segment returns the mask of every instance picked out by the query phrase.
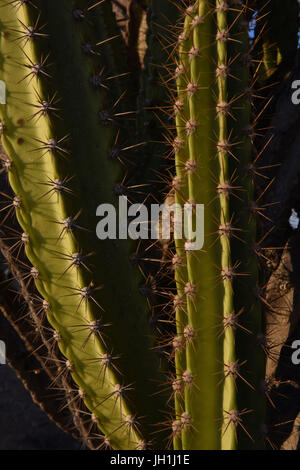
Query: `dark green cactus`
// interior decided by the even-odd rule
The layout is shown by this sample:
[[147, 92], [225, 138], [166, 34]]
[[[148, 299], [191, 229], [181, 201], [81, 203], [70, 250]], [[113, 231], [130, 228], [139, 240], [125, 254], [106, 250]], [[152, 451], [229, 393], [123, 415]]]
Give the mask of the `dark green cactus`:
[[[20, 227], [19, 244], [25, 251], [25, 258], [20, 258], [23, 281], [34, 296], [41, 298], [48, 317], [39, 322], [33, 314], [33, 328], [40, 333], [46, 328], [51, 331], [53, 348], [48, 351], [57, 368], [57, 377], [77, 390], [82, 404], [81, 412], [88, 422], [87, 442], [99, 441], [98, 448], [137, 449], [172, 447], [176, 450], [211, 449], [263, 449], [264, 445], [266, 384], [264, 380], [268, 343], [263, 331], [259, 267], [262, 254], [259, 217], [264, 217], [264, 208], [254, 186], [257, 161], [260, 155], [255, 146], [256, 130], [255, 86], [257, 69], [253, 72], [248, 22], [254, 11], [241, 1], [201, 0], [189, 2], [148, 1], [148, 43], [136, 118], [134, 95], [124, 56], [124, 48], [109, 1], [76, 0], [0, 0], [0, 79], [6, 84], [6, 105], [1, 105], [2, 143], [9, 158], [4, 162], [14, 196], [8, 196], [1, 212], [3, 231], [15, 213]], [[136, 244], [125, 237], [101, 240], [96, 237], [97, 208], [102, 203], [118, 207], [119, 196], [126, 196], [129, 202], [173, 200], [183, 209], [187, 202], [192, 209], [187, 235], [166, 243], [158, 260], [151, 240]], [[193, 230], [200, 205], [204, 205], [204, 245], [194, 250]], [[166, 184], [167, 190], [162, 194], [155, 178]]]

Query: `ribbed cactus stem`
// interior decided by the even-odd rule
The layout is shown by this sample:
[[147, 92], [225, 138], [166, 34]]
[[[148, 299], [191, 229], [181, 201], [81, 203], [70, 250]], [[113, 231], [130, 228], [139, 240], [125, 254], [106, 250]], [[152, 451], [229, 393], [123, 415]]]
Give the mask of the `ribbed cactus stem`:
[[[139, 431], [139, 417], [143, 415], [146, 426], [158, 420], [157, 416], [164, 407], [163, 397], [155, 393], [161, 380], [158, 359], [153, 349], [147, 303], [139, 291], [140, 275], [130, 261], [131, 243], [126, 240], [99, 240], [96, 235], [97, 218], [96, 211], [101, 202], [117, 206], [122, 171], [114, 154], [120, 127], [120, 121], [128, 116], [122, 112], [122, 94], [112, 86], [116, 70], [110, 73], [112, 60], [110, 42], [118, 38], [107, 33], [111, 28], [112, 16], [97, 16], [93, 8], [89, 14], [85, 2], [78, 2], [77, 7], [82, 6], [83, 18], [68, 0], [46, 0], [42, 2], [6, 2], [1, 7], [1, 79], [7, 84], [7, 104], [0, 107], [4, 125], [3, 144], [12, 162], [9, 178], [15, 196], [12, 202], [19, 223], [29, 240], [25, 248], [29, 263], [27, 278], [49, 305], [47, 316], [58, 346], [63, 355], [61, 361], [61, 373], [77, 384], [88, 410], [92, 430], [100, 428], [114, 449], [136, 449], [145, 438], [150, 439], [149, 428], [143, 436]], [[157, 405], [154, 412], [148, 398], [151, 394]], [[129, 405], [128, 394], [134, 397], [135, 406]], [[137, 357], [144, 360], [138, 365]]]
[[[204, 226], [205, 242], [202, 250], [190, 251], [185, 243], [185, 254], [181, 243], [176, 245], [177, 255], [184, 259], [183, 266], [187, 265], [187, 270], [181, 269], [177, 278], [178, 294], [182, 296], [182, 278], [184, 282], [186, 325], [193, 333], [193, 341], [185, 342], [186, 362], [186, 373], [189, 377], [189, 384], [185, 386], [184, 410], [181, 414], [182, 449], [236, 449], [241, 445], [249, 448], [261, 445], [257, 422], [264, 423], [263, 407], [256, 414], [256, 425], [250, 417], [254, 401], [263, 402], [260, 390], [258, 377], [263, 378], [261, 350], [253, 339], [261, 327], [261, 317], [259, 305], [254, 296], [254, 286], [257, 285], [258, 259], [252, 259], [249, 263], [249, 246], [256, 237], [256, 223], [249, 210], [253, 196], [253, 179], [244, 173], [252, 158], [252, 142], [246, 130], [251, 128], [250, 120], [249, 75], [244, 63], [249, 48], [247, 32], [245, 28], [244, 6], [239, 2], [210, 1], [202, 0], [188, 7], [185, 13], [184, 31], [180, 34], [177, 70], [185, 70], [177, 78], [177, 99], [181, 106], [176, 114], [177, 138], [181, 145], [176, 154], [176, 176], [184, 183], [181, 190], [176, 191], [176, 200], [183, 205], [183, 201], [188, 202], [195, 208], [197, 204], [204, 204], [205, 210]], [[251, 324], [251, 333], [245, 336], [246, 324]], [[242, 306], [246, 297], [245, 311], [241, 320]], [[251, 285], [253, 290], [245, 296], [245, 291]], [[176, 361], [177, 367], [182, 367], [182, 362]], [[248, 376], [255, 377], [254, 385]], [[243, 432], [248, 440], [244, 444]], [[184, 58], [185, 48], [190, 48]]]
[[[76, 390], [81, 406], [75, 412], [87, 417], [86, 440], [101, 441], [100, 447], [127, 450], [154, 448], [163, 449], [172, 442], [174, 450], [213, 450], [260, 449], [264, 447], [264, 429], [266, 384], [264, 380], [265, 356], [269, 346], [264, 335], [260, 302], [262, 298], [260, 264], [262, 234], [259, 220], [265, 210], [255, 186], [256, 175], [270, 183], [255, 167], [261, 155], [256, 149], [257, 121], [255, 87], [261, 63], [255, 73], [251, 56], [256, 42], [249, 45], [248, 19], [254, 15], [241, 0], [200, 0], [184, 2], [149, 0], [147, 44], [136, 119], [138, 143], [129, 142], [136, 112], [122, 48], [110, 2], [57, 0], [3, 1], [0, 10], [0, 77], [7, 89], [7, 103], [0, 106], [2, 141], [9, 159], [4, 163], [14, 195], [7, 194], [7, 207], [1, 209], [3, 227], [15, 214], [20, 228], [20, 249], [15, 261], [34, 300], [38, 296], [43, 310], [40, 339], [48, 353], [47, 361], [53, 362], [65, 392]], [[153, 175], [168, 186], [166, 202], [176, 202], [173, 229], [175, 240], [141, 241], [137, 246], [118, 231], [119, 197], [126, 204], [143, 198], [146, 205], [165, 197]], [[100, 236], [98, 229], [107, 220], [107, 229], [115, 222], [115, 232]], [[170, 149], [159, 159], [164, 150], [162, 135], [166, 135]], [[204, 232], [204, 246], [194, 245]], [[156, 347], [156, 333], [166, 335]], [[163, 241], [162, 259], [155, 258]], [[181, 22], [174, 26], [179, 10], [182, 14]], [[111, 217], [98, 222], [108, 211]], [[183, 224], [178, 220], [178, 206]], [[132, 161], [127, 155], [134, 150]]]
[[[189, 57], [188, 53], [192, 46], [190, 35], [190, 31], [193, 14], [186, 14], [184, 20], [184, 25], [183, 30], [178, 40], [179, 58], [175, 71], [177, 87], [177, 96], [174, 105], [174, 112], [177, 129], [177, 135], [174, 140], [173, 144], [175, 159], [176, 176], [173, 177], [172, 185], [175, 195], [175, 204], [183, 205], [187, 202], [188, 196], [188, 184], [186, 176], [186, 166], [188, 151], [188, 141], [186, 137], [186, 131], [185, 127], [186, 123], [185, 116], [189, 115], [189, 99], [188, 95], [189, 79], [188, 73], [189, 67]], [[184, 332], [187, 325], [185, 287], [188, 280], [185, 250], [185, 243], [183, 238], [175, 238], [176, 252], [173, 261], [177, 291], [174, 301], [174, 307], [176, 320], [177, 334], [184, 339]], [[183, 397], [184, 389], [183, 375], [186, 370], [186, 356], [185, 345], [175, 352], [176, 379], [180, 381], [182, 393], [175, 395], [175, 406], [176, 418], [179, 419], [184, 408], [184, 401]], [[181, 432], [177, 432], [174, 436], [174, 446], [175, 450], [181, 449]]]

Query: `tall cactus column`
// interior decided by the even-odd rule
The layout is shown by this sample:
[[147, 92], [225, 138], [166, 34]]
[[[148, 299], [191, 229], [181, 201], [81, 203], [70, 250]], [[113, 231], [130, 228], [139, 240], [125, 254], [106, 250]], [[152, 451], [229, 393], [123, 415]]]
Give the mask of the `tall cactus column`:
[[[130, 264], [131, 245], [125, 240], [99, 240], [96, 236], [96, 208], [101, 203], [117, 204], [123, 175], [115, 154], [120, 127], [126, 127], [126, 116], [133, 111], [121, 109], [124, 91], [120, 92], [121, 83], [113, 86], [118, 74], [115, 68], [112, 43], [118, 39], [112, 32], [113, 17], [106, 4], [101, 16], [87, 1], [49, 0], [41, 2], [1, 2], [1, 78], [7, 85], [7, 104], [0, 107], [4, 127], [2, 142], [11, 160], [9, 179], [16, 196], [10, 203], [24, 232], [19, 234], [25, 245], [28, 262], [23, 271], [35, 294], [42, 296], [50, 325], [53, 330], [53, 343], [62, 351], [61, 374], [73, 379], [78, 387], [78, 398], [83, 400], [90, 411], [86, 418], [95, 435], [98, 425], [113, 448], [134, 449], [143, 446], [144, 439], [150, 439], [149, 425], [159, 420], [157, 415], [164, 406], [164, 399], [155, 393], [160, 379], [159, 362], [153, 349], [146, 300], [140, 295], [138, 270]], [[139, 417], [143, 417], [145, 435], [139, 432]], [[135, 406], [129, 405], [128, 394]]]
[[[54, 361], [64, 382], [77, 391], [81, 412], [87, 419], [88, 439], [100, 439], [101, 446], [124, 450], [145, 449], [151, 441], [152, 447], [161, 449], [173, 440], [175, 449], [258, 449], [263, 447], [264, 411], [264, 353], [269, 349], [262, 331], [259, 279], [259, 257], [262, 252], [257, 220], [264, 210], [254, 186], [259, 155], [255, 149], [256, 125], [253, 84], [253, 73], [244, 3], [239, 0], [199, 0], [176, 5], [183, 11], [183, 23], [169, 29], [155, 21], [160, 3], [153, 0], [149, 18], [155, 25], [155, 37], [149, 36], [144, 94], [151, 98], [146, 108], [156, 107], [160, 94], [153, 87], [154, 64], [151, 47], [158, 61], [173, 57], [172, 76], [167, 78], [163, 96], [171, 94], [176, 80], [173, 113], [164, 120], [168, 106], [159, 102], [159, 119], [166, 131], [171, 145], [172, 169], [155, 161], [155, 151], [144, 160], [134, 142], [122, 147], [122, 135], [128, 134], [135, 112], [126, 99], [126, 73], [122, 71], [120, 44], [110, 3], [84, 0], [6, 0], [0, 4], [0, 77], [7, 85], [7, 104], [0, 107], [3, 134], [2, 141], [9, 158], [6, 164], [14, 196], [8, 195], [1, 226], [9, 223], [9, 217], [16, 216], [20, 226], [19, 243], [25, 250], [25, 257], [16, 256], [26, 286], [31, 289], [33, 305], [37, 297], [42, 303], [34, 314], [33, 327], [47, 344], [48, 362]], [[164, 269], [170, 251], [164, 247], [162, 267], [155, 272], [151, 294], [163, 295], [163, 303], [152, 308], [160, 311], [164, 337], [157, 348], [154, 341], [153, 319], [146, 298], [150, 289], [139, 286], [142, 279], [132, 260], [132, 242], [115, 235], [115, 239], [97, 239], [97, 206], [109, 203], [114, 213], [120, 195], [130, 198], [134, 189], [140, 190], [139, 182], [127, 183], [144, 173], [146, 186], [152, 183], [153, 170], [165, 181], [168, 171], [175, 174], [167, 186], [178, 205], [192, 208], [184, 239], [175, 239], [175, 250], [170, 259], [172, 274]], [[204, 246], [193, 250], [194, 234], [198, 204], [204, 205]], [[170, 361], [175, 355], [175, 368], [169, 367], [167, 380], [172, 389], [170, 395], [165, 394], [165, 362], [156, 352], [170, 353]], [[121, 158], [122, 149], [137, 149], [132, 162]], [[167, 317], [169, 281], [174, 325]], [[163, 76], [168, 65], [162, 62], [155, 77]], [[172, 29], [162, 55], [159, 45]], [[171, 402], [176, 410], [165, 422]], [[152, 142], [151, 148], [161, 147], [160, 142]], [[141, 105], [138, 124], [144, 112]], [[123, 172], [119, 162], [128, 166]], [[152, 73], [147, 82], [147, 69]]]
[[[263, 409], [257, 410], [256, 401], [262, 403], [263, 357], [256, 336], [261, 327], [260, 307], [254, 292], [257, 281], [257, 260], [249, 261], [251, 244], [256, 234], [255, 223], [250, 210], [253, 205], [253, 180], [245, 174], [252, 157], [250, 129], [249, 94], [249, 73], [244, 61], [248, 50], [248, 35], [245, 31], [244, 6], [239, 2], [230, 2], [201, 0], [185, 9], [184, 31], [179, 36], [177, 73], [177, 95], [175, 105], [177, 136], [175, 140], [176, 180], [182, 184], [174, 184], [177, 203], [205, 204], [205, 242], [202, 251], [189, 251], [191, 239], [186, 241], [184, 251], [182, 244], [177, 243], [177, 255], [183, 263], [176, 268], [178, 292], [183, 306], [177, 319], [179, 332], [184, 331], [185, 342], [184, 361], [177, 361], [177, 373], [184, 382], [184, 406], [180, 412], [181, 427], [177, 427], [175, 443], [181, 439], [182, 449], [235, 449], [240, 445], [250, 448], [261, 447], [260, 428], [264, 420]], [[255, 420], [249, 418], [253, 412]]]

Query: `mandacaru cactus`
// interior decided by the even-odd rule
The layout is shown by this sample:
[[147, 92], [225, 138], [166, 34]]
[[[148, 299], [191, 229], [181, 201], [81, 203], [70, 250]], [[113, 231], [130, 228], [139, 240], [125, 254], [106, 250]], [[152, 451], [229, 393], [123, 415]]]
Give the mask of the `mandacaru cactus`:
[[[2, 143], [7, 155], [3, 160], [13, 194], [3, 195], [1, 228], [7, 239], [16, 214], [17, 223], [10, 251], [32, 296], [28, 323], [47, 345], [47, 361], [57, 372], [53, 385], [74, 391], [78, 411], [86, 422], [86, 444], [101, 449], [139, 450], [172, 448], [176, 450], [213, 449], [263, 449], [267, 438], [265, 360], [270, 348], [265, 336], [261, 305], [263, 280], [260, 265], [263, 258], [266, 238], [259, 220], [265, 217], [261, 197], [273, 181], [265, 178], [266, 186], [262, 193], [256, 193], [255, 180], [265, 181], [259, 159], [263, 152], [256, 149], [258, 116], [255, 86], [259, 67], [252, 55], [254, 45], [249, 36], [249, 20], [254, 14], [247, 2], [214, 0], [174, 1], [171, 6], [173, 19], [175, 5], [180, 19], [169, 29], [167, 13], [159, 18], [159, 2], [149, 2], [148, 17], [155, 25], [148, 43], [155, 43], [155, 54], [148, 50], [145, 56], [149, 68], [160, 80], [147, 79], [147, 64], [143, 76], [144, 89], [138, 100], [139, 113], [137, 120], [124, 55], [124, 49], [110, 1], [64, 0], [0, 0], [0, 77], [6, 88], [6, 104], [1, 105]], [[153, 175], [166, 184], [167, 201], [175, 201], [177, 208], [191, 207], [187, 236], [176, 238], [161, 249], [161, 256], [155, 259], [161, 241], [129, 240], [126, 231], [115, 239], [99, 239], [96, 235], [100, 204], [110, 204], [117, 209], [120, 196], [129, 203], [163, 199]], [[160, 136], [147, 147], [143, 118], [150, 111], [159, 118]], [[204, 206], [204, 245], [194, 250], [193, 228], [198, 221], [198, 207]], [[167, 96], [167, 103], [140, 102], [146, 96]], [[163, 158], [149, 153], [158, 151], [165, 135], [168, 148]], [[143, 141], [134, 141], [131, 135], [142, 136]]]

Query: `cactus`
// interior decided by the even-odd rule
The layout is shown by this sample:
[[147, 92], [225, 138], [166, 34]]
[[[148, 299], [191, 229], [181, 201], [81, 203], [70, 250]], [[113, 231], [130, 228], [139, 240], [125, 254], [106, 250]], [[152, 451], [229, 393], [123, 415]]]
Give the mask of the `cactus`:
[[[178, 133], [174, 144], [177, 175], [174, 183], [177, 201], [182, 205], [187, 201], [197, 204], [203, 203], [206, 208], [204, 249], [196, 255], [189, 251], [189, 238], [176, 249], [180, 262], [177, 282], [181, 304], [178, 308], [178, 320], [185, 336], [189, 332], [184, 351], [178, 351], [179, 360], [194, 379], [194, 386], [185, 390], [185, 410], [197, 430], [197, 423], [202, 423], [198, 433], [191, 433], [188, 428], [182, 431], [182, 442], [184, 447], [234, 449], [242, 431], [259, 446], [261, 445], [260, 428], [264, 421], [261, 389], [264, 371], [264, 358], [260, 346], [255, 341], [261, 331], [261, 316], [259, 303], [255, 301], [254, 291], [258, 282], [258, 263], [251, 253], [256, 237], [255, 211], [259, 210], [253, 199], [252, 152], [251, 146], [252, 132], [249, 99], [251, 93], [249, 72], [244, 62], [249, 48], [243, 8], [238, 2], [233, 8], [220, 1], [216, 2], [215, 14], [210, 2], [202, 1], [187, 10], [184, 31], [180, 38], [180, 51], [177, 72], [178, 100], [176, 104], [177, 125]], [[223, 432], [213, 425], [223, 412]], [[179, 378], [184, 374], [183, 367], [178, 366]], [[221, 318], [223, 322], [221, 334], [217, 334]], [[204, 408], [198, 403], [207, 403]]]
[[[7, 103], [1, 107], [2, 143], [9, 158], [3, 160], [14, 195], [7, 194], [1, 212], [4, 231], [16, 214], [19, 238], [12, 248], [21, 274], [15, 275], [32, 294], [27, 304], [42, 303], [30, 315], [31, 327], [47, 346], [47, 362], [54, 362], [56, 374], [54, 384], [76, 391], [76, 416], [86, 420], [86, 442], [91, 448], [128, 450], [172, 447], [176, 450], [213, 449], [264, 449], [267, 387], [265, 380], [265, 357], [270, 350], [264, 331], [261, 303], [263, 278], [260, 269], [266, 239], [259, 219], [264, 217], [264, 208], [255, 189], [255, 176], [263, 177], [259, 162], [262, 153], [255, 146], [258, 115], [255, 99], [256, 70], [252, 67], [248, 26], [249, 10], [242, 1], [200, 0], [193, 2], [163, 2], [163, 15], [159, 17], [160, 1], [149, 1], [148, 19], [155, 34], [149, 33], [137, 117], [132, 103], [134, 93], [123, 55], [124, 50], [110, 2], [77, 0], [4, 0], [0, 8], [0, 79], [6, 83]], [[159, 259], [152, 259], [152, 243], [137, 244], [125, 238], [99, 240], [96, 236], [97, 208], [102, 202], [117, 207], [119, 195], [129, 201], [162, 200], [154, 174], [167, 185], [167, 200], [174, 200], [183, 213], [186, 202], [191, 208], [186, 238], [175, 238], [165, 246]], [[204, 246], [193, 251], [193, 227], [197, 220], [197, 207], [204, 204]], [[153, 106], [161, 128], [148, 131], [144, 127]], [[161, 163], [156, 154], [161, 148], [164, 135], [169, 146]], [[179, 12], [181, 17], [174, 27], [174, 19]], [[167, 11], [173, 19], [168, 27]], [[131, 141], [132, 133], [140, 140]], [[273, 181], [267, 181], [265, 192]]]
[[[12, 161], [9, 177], [10, 183], [16, 195], [12, 203], [23, 232], [26, 254], [32, 265], [24, 274], [30, 283], [34, 282], [45, 301], [45, 307], [58, 346], [67, 359], [61, 362], [61, 374], [71, 374], [95, 421], [101, 422], [101, 429], [110, 439], [112, 447], [135, 448], [141, 440], [134, 413], [130, 412], [125, 395], [134, 386], [135, 404], [139, 414], [153, 420], [153, 413], [143, 395], [154, 393], [156, 388], [155, 380], [159, 379], [158, 360], [152, 348], [151, 332], [147, 322], [147, 304], [139, 293], [138, 272], [130, 263], [128, 242], [99, 242], [95, 234], [97, 205], [104, 201], [114, 203], [119, 190], [120, 169], [114, 160], [114, 144], [117, 140], [121, 95], [109, 93], [113, 77], [106, 74], [112, 55], [111, 43], [117, 38], [109, 35], [109, 18], [85, 21], [68, 0], [54, 2], [43, 2], [43, 9], [33, 8], [31, 2], [16, 6], [9, 3], [1, 8], [1, 78], [7, 83], [7, 106], [3, 108], [3, 144]], [[153, 397], [157, 410], [161, 408], [161, 395]], [[104, 288], [107, 276], [115, 281]], [[143, 357], [142, 364], [136, 364], [136, 357]], [[88, 266], [99, 266], [99, 270], [92, 269]]]

